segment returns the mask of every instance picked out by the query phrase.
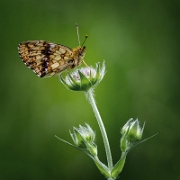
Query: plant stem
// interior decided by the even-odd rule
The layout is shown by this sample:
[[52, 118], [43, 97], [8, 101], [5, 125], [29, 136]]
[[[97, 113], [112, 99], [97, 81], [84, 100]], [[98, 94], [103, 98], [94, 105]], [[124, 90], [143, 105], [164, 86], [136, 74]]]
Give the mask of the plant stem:
[[113, 168], [113, 164], [111, 152], [109, 143], [105, 128], [101, 117], [96, 105], [95, 99], [94, 98], [93, 91], [94, 90], [90, 89], [86, 92], [86, 96], [89, 101], [90, 105], [91, 105], [96, 118], [100, 129], [104, 145], [107, 159], [107, 161], [109, 169], [112, 169]]

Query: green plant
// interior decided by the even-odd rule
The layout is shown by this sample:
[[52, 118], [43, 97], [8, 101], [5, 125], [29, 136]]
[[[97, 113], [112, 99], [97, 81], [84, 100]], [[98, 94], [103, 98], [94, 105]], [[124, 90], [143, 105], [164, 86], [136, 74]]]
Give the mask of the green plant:
[[144, 130], [145, 124], [141, 127], [138, 119], [134, 120], [132, 118], [128, 120], [124, 126], [122, 127], [121, 132], [122, 138], [121, 136], [120, 142], [121, 156], [118, 162], [114, 165], [113, 163], [111, 151], [106, 131], [101, 117], [96, 104], [94, 96], [94, 88], [100, 83], [103, 78], [105, 74], [105, 63], [104, 61], [100, 67], [100, 63], [96, 63], [96, 68], [90, 67], [80, 68], [67, 75], [64, 79], [61, 75], [59, 80], [69, 89], [75, 91], [83, 91], [87, 99], [91, 106], [99, 126], [101, 132], [106, 154], [107, 160], [107, 165], [101, 162], [98, 157], [98, 151], [97, 146], [95, 141], [96, 137], [95, 133], [88, 123], [83, 126], [79, 125], [79, 128], [73, 127], [73, 132], [70, 132], [74, 145], [56, 136], [60, 140], [68, 144], [73, 147], [82, 151], [88, 155], [94, 162], [102, 174], [109, 180], [115, 180], [122, 171], [124, 166], [127, 155], [133, 148], [141, 143], [146, 141], [156, 135], [156, 134], [146, 139], [141, 141], [142, 135]]

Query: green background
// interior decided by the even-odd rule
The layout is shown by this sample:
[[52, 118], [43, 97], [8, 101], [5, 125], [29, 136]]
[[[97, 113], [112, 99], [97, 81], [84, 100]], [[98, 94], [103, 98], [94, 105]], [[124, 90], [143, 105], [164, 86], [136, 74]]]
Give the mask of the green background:
[[179, 51], [180, 43], [179, 34], [180, 0], [153, 0], [149, 1], [137, 0], [86, 1], [58, 0], [8, 0], [0, 2], [0, 34], [1, 38], [0, 49], [1, 55], [0, 64], [1, 68], [0, 77], [0, 179], [4, 180], [15, 179], [21, 180], [70, 179], [105, 179], [97, 169], [91, 159], [81, 152], [61, 142], [54, 137], [56, 135], [71, 142], [69, 131], [74, 126], [82, 125], [86, 122], [96, 131], [99, 156], [102, 161], [106, 163], [105, 155], [100, 132], [90, 106], [83, 93], [68, 91], [59, 81], [57, 77], [42, 79], [38, 77], [22, 63], [18, 55], [17, 46], [21, 41], [42, 39], [62, 44], [72, 48], [78, 46], [75, 23], [79, 23], [81, 42], [85, 35], [89, 35], [86, 44], [87, 50], [85, 60], [87, 64], [95, 66], [95, 63], [105, 60], [107, 72], [104, 79], [95, 90], [97, 104], [105, 124], [111, 147], [114, 163], [119, 159], [120, 153], [119, 145], [120, 135], [120, 129], [128, 119], [138, 117], [141, 122], [147, 121], [143, 138], [148, 137], [161, 130], [159, 135], [147, 142], [137, 147], [129, 154], [123, 171], [118, 179], [159, 180], [180, 179], [180, 66]]

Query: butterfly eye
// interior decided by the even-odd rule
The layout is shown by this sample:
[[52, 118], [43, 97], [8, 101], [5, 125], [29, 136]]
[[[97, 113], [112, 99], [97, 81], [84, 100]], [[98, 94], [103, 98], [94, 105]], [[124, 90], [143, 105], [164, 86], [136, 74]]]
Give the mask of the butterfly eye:
[[79, 50], [78, 52], [80, 56], [83, 56], [84, 48], [84, 47], [80, 49]]

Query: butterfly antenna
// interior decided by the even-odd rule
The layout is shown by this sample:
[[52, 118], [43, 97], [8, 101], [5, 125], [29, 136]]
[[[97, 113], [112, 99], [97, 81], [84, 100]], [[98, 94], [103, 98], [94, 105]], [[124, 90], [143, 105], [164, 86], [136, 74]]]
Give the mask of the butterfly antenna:
[[88, 35], [86, 35], [81, 47], [83, 47], [84, 43], [85, 45], [86, 40], [88, 37]]
[[[79, 45], [80, 47], [80, 40], [79, 31], [79, 27], [77, 23], [76, 22], [76, 27], [78, 40]], [[88, 35], [86, 35], [81, 47], [83, 47], [84, 43], [85, 45], [86, 40], [88, 37]], [[83, 59], [82, 61], [85, 65], [86, 66], [89, 68], [90, 68]], [[84, 48], [85, 48], [85, 47], [84, 46]]]
[[77, 22], [76, 25], [76, 29], [77, 31], [78, 43], [80, 47], [80, 42], [79, 29]]

